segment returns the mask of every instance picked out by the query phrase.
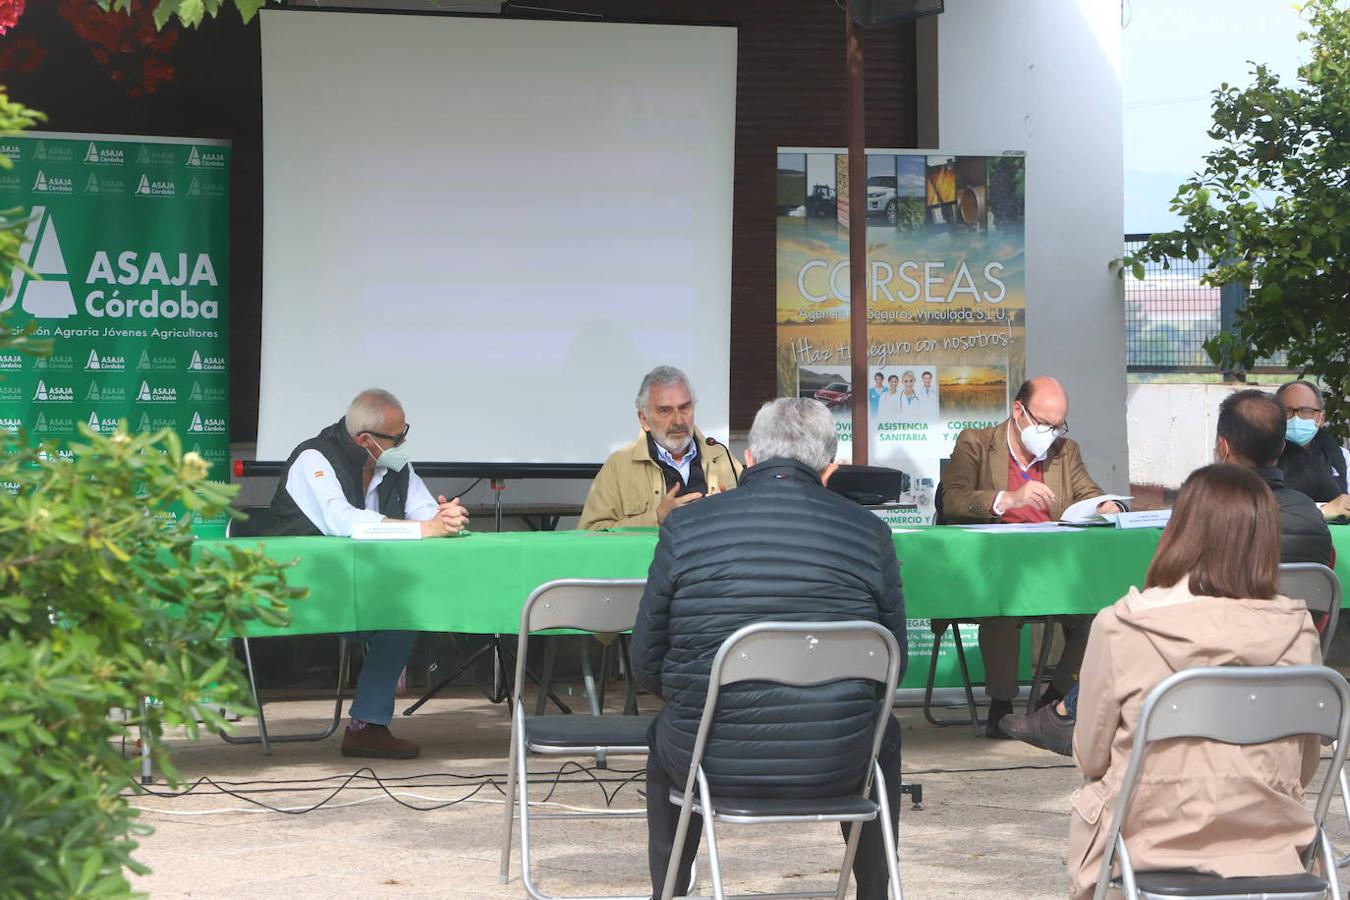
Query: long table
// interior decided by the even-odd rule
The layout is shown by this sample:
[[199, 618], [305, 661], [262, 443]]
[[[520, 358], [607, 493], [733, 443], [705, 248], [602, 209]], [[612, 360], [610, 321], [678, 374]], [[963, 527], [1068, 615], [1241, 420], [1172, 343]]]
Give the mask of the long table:
[[[320, 536], [232, 540], [257, 542], [275, 560], [296, 560], [287, 580], [310, 589], [309, 596], [292, 604], [292, 624], [283, 630], [257, 626], [249, 632], [256, 636], [392, 629], [488, 634], [516, 632], [523, 600], [538, 585], [556, 578], [640, 578], [646, 575], [656, 540], [656, 529], [635, 531], [478, 533], [445, 540], [370, 542]], [[972, 531], [953, 527], [928, 527], [895, 533], [908, 615], [914, 619], [1097, 612], [1123, 595], [1133, 585], [1141, 585], [1160, 534], [1159, 530], [1065, 529], [1053, 533]], [[1350, 578], [1350, 526], [1332, 527], [1341, 579]], [[222, 544], [223, 538], [198, 540], [202, 553]]]

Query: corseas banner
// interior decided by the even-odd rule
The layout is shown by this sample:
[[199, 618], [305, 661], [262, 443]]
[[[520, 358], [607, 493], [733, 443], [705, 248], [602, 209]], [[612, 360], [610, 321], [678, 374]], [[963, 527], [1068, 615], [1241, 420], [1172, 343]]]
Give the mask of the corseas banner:
[[[32, 133], [21, 137], [0, 138], [0, 150], [14, 165], [0, 171], [0, 208], [22, 207], [31, 214], [22, 253], [33, 274], [17, 271], [0, 307], [12, 325], [37, 320], [37, 336], [53, 341], [53, 353], [47, 358], [0, 354], [0, 428], [26, 433], [31, 444], [52, 444], [65, 456], [81, 422], [98, 432], [112, 432], [124, 418], [133, 431], [176, 429], [186, 449], [198, 451], [219, 478], [228, 478], [229, 146], [225, 141]], [[223, 530], [223, 522], [198, 522], [199, 532]]]
[[[927, 524], [933, 519], [933, 494], [960, 430], [996, 424], [1006, 416], [1010, 398], [1025, 376], [1024, 159], [1023, 155], [977, 156], [915, 151], [867, 151], [867, 384], [852, 385], [849, 311], [848, 155], [832, 149], [779, 149], [777, 177], [777, 366], [779, 395], [819, 398], [835, 412], [843, 459], [848, 459], [855, 430], [868, 435], [870, 463], [898, 468], [908, 476], [907, 498], [918, 508], [886, 516], [894, 524]], [[868, 422], [852, 423], [853, 392], [867, 392]]]

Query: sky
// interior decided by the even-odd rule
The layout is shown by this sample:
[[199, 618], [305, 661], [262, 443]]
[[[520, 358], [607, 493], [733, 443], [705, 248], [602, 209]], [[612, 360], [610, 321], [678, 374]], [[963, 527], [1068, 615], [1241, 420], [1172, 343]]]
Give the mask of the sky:
[[1124, 221], [1126, 234], [1172, 229], [1180, 221], [1166, 208], [1178, 185], [1203, 166], [1203, 157], [1215, 144], [1205, 133], [1210, 122], [1210, 93], [1225, 81], [1240, 88], [1251, 84], [1251, 61], [1264, 63], [1285, 82], [1292, 82], [1307, 52], [1296, 38], [1304, 23], [1288, 0], [1122, 0], [1123, 97], [1125, 190]]

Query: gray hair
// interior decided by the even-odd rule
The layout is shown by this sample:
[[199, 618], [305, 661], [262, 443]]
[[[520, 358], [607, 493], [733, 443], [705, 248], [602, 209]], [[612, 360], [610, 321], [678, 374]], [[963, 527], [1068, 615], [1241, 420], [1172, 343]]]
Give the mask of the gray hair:
[[345, 415], [346, 429], [349, 435], [353, 437], [363, 432], [377, 431], [382, 427], [385, 411], [390, 408], [402, 409], [402, 403], [388, 390], [373, 388], [360, 392], [351, 402]]
[[666, 365], [662, 365], [655, 368], [646, 374], [641, 383], [636, 399], [636, 409], [640, 411], [646, 411], [649, 399], [650, 392], [653, 387], [665, 387], [675, 385], [681, 385], [689, 392], [691, 400], [698, 401], [686, 375], [678, 368]]
[[773, 459], [792, 459], [803, 463], [820, 472], [835, 461], [838, 443], [834, 421], [827, 407], [817, 400], [806, 398], [780, 398], [764, 404], [755, 416], [749, 435], [749, 450], [757, 463]]

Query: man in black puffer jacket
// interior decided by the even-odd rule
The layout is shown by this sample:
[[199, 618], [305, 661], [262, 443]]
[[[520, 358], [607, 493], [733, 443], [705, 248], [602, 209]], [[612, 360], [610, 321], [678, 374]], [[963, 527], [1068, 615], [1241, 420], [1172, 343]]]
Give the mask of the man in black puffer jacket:
[[[724, 640], [742, 626], [761, 621], [875, 620], [893, 632], [904, 655], [906, 644], [905, 619], [898, 564], [889, 528], [874, 515], [825, 488], [837, 447], [833, 420], [823, 404], [809, 399], [781, 399], [763, 406], [753, 422], [740, 488], [673, 511], [662, 528], [633, 635], [630, 657], [639, 682], [667, 701], [649, 733], [647, 802], [650, 866], [655, 895], [660, 897], [679, 812], [668, 800], [670, 785], [685, 785], [714, 655]], [[749, 683], [730, 686], [719, 695], [719, 727], [709, 742], [703, 765], [716, 795], [799, 797], [830, 796], [859, 788], [880, 701], [873, 684], [851, 681], [806, 688]], [[854, 868], [859, 898], [886, 897], [887, 875], [880, 826], [869, 822], [863, 829]], [[899, 726], [890, 718], [879, 756], [895, 819], [899, 804]], [[702, 827], [697, 816], [691, 821], [675, 895], [684, 895]]]

